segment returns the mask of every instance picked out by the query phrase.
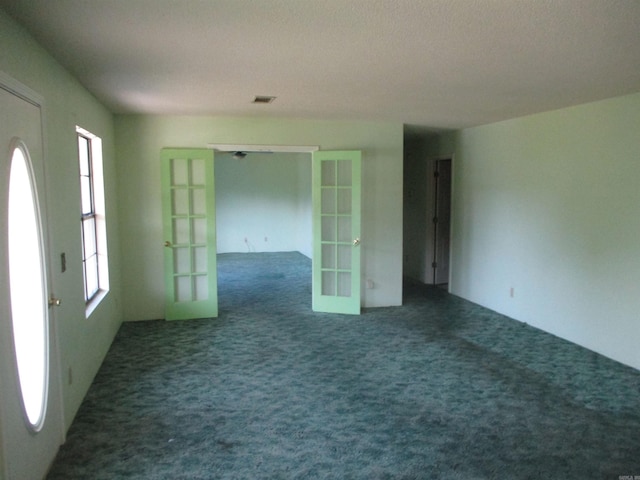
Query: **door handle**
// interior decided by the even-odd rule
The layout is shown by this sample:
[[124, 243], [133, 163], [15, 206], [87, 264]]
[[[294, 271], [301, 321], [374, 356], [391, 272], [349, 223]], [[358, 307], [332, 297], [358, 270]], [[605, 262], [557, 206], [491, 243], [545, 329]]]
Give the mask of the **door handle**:
[[48, 301], [48, 303], [49, 307], [58, 306], [60, 306], [62, 302], [63, 301], [59, 298], [56, 298], [52, 295], [51, 295]]
[[165, 241], [164, 244], [165, 247], [171, 247], [172, 245], [170, 241]]
[[361, 242], [359, 237], [353, 240], [353, 245], [356, 246], [360, 245]]

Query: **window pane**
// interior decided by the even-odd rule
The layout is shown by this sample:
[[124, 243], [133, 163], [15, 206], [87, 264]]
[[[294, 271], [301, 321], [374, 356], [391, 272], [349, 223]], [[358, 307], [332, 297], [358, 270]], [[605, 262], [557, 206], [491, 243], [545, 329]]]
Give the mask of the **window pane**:
[[338, 242], [350, 242], [353, 240], [352, 235], [352, 221], [350, 215], [345, 217], [338, 217], [337, 221], [338, 225]]
[[86, 300], [90, 299], [97, 293], [99, 289], [98, 280], [98, 270], [97, 255], [92, 255], [85, 260], [85, 271], [86, 293]]
[[206, 275], [198, 275], [194, 277], [194, 285], [195, 289], [193, 301], [203, 301], [208, 299], [208, 279]]
[[195, 218], [192, 220], [193, 230], [193, 238], [192, 240], [194, 244], [206, 244], [207, 240], [206, 219], [204, 218]]
[[88, 139], [82, 136], [78, 136], [78, 150], [79, 158], [80, 176], [90, 176], [89, 146], [89, 142]]
[[189, 207], [188, 190], [185, 188], [178, 188], [172, 190], [173, 200], [173, 213], [176, 215], [189, 215]]
[[351, 193], [351, 189], [347, 188], [343, 188], [338, 190], [338, 214], [351, 214], [352, 197]]
[[174, 222], [173, 234], [174, 233], [173, 243], [177, 245], [184, 245], [190, 243], [190, 223], [188, 218], [176, 218], [172, 221]]
[[351, 263], [353, 247], [350, 245], [339, 245], [338, 248], [337, 263], [338, 261], [338, 269], [345, 270], [351, 270]]
[[80, 176], [81, 190], [81, 196], [82, 214], [89, 214], [93, 212], [92, 196], [91, 187], [91, 181], [90, 177], [84, 176]]
[[175, 302], [183, 302], [192, 300], [191, 277], [189, 276], [176, 276], [175, 279]]
[[333, 188], [322, 188], [321, 193], [321, 214], [334, 214], [336, 211], [336, 190]]
[[208, 268], [207, 259], [207, 247], [193, 247], [193, 267], [196, 272], [205, 273], [207, 272], [207, 266]]
[[324, 269], [336, 269], [336, 246], [333, 244], [322, 244], [322, 254], [321, 267]]
[[173, 249], [174, 261], [174, 271], [177, 273], [191, 273], [191, 260], [190, 249], [187, 247], [176, 247]]
[[336, 277], [334, 271], [322, 271], [322, 287], [321, 291], [322, 295], [332, 296], [336, 296]]
[[352, 175], [351, 160], [341, 160], [337, 162], [338, 164], [338, 185], [343, 186], [352, 186]]
[[97, 254], [97, 249], [95, 231], [95, 217], [88, 217], [82, 220], [83, 236], [83, 259], [86, 259], [93, 255]]
[[185, 159], [173, 159], [171, 162], [171, 169], [172, 185], [183, 185], [183, 186], [188, 184], [188, 161]]
[[206, 215], [206, 194], [205, 189], [199, 188], [192, 190], [192, 203], [191, 213], [194, 215]]
[[42, 256], [42, 243], [36, 199], [28, 165], [27, 157], [21, 148], [16, 148], [12, 157], [9, 181], [8, 216], [8, 239], [11, 316], [14, 343], [20, 388], [27, 418], [31, 426], [36, 429], [41, 425], [44, 417], [47, 374], [47, 327], [46, 318], [47, 304], [44, 267]]
[[321, 186], [336, 186], [336, 162], [332, 160], [326, 160], [322, 161], [321, 168]]
[[323, 241], [336, 242], [336, 222], [335, 217], [331, 216], [323, 216], [321, 220], [321, 240]]
[[191, 159], [191, 185], [205, 185], [206, 176], [205, 171], [205, 159]]

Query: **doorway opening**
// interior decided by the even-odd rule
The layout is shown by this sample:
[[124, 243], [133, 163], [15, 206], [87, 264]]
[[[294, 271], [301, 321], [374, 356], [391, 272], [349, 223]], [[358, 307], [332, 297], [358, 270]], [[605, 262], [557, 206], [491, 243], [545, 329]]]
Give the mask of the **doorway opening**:
[[434, 178], [433, 183], [433, 234], [432, 255], [433, 284], [440, 286], [448, 290], [449, 276], [451, 210], [451, 166], [452, 162], [451, 158], [434, 160], [433, 174]]
[[[218, 302], [216, 266], [218, 242], [216, 215], [223, 216], [215, 206], [220, 193], [215, 191], [215, 154], [209, 150], [197, 149], [163, 148], [161, 152], [162, 178], [163, 230], [165, 234], [165, 264], [166, 318], [170, 320], [217, 317], [218, 313]], [[310, 199], [312, 228], [303, 229], [308, 237], [306, 243], [298, 243], [302, 248], [269, 248], [273, 250], [304, 251], [312, 250], [312, 309], [317, 312], [359, 314], [361, 306], [360, 262], [361, 186], [361, 151], [317, 151], [312, 155], [311, 175], [306, 171], [302, 178], [311, 179], [311, 188], [302, 188], [295, 168], [292, 176], [277, 188], [270, 186], [263, 198], [257, 198], [260, 203], [269, 203], [281, 189], [292, 188], [296, 198], [302, 191]], [[250, 176], [254, 178], [253, 186], [243, 197], [256, 199], [255, 192], [265, 183], [264, 178], [274, 170], [270, 165], [264, 164], [256, 175], [257, 168], [246, 168], [237, 178], [226, 181], [218, 176], [218, 185], [228, 187], [233, 194], [239, 190], [238, 182]], [[238, 203], [238, 196], [232, 196], [221, 203], [230, 206], [230, 215], [233, 220], [241, 219], [245, 229], [263, 220], [240, 211], [234, 205]], [[299, 221], [292, 226], [273, 233], [285, 245], [298, 237]], [[237, 250], [251, 253], [251, 239], [242, 230], [235, 240], [242, 239], [244, 246]], [[274, 238], [264, 233], [264, 228], [259, 237], [266, 245]], [[272, 207], [268, 206], [261, 216], [274, 219]], [[309, 210], [309, 200], [303, 209], [299, 201], [294, 204], [296, 210]], [[245, 160], [248, 155], [235, 155], [235, 160]], [[234, 231], [230, 228], [225, 233]]]
[[404, 224], [403, 269], [405, 279], [439, 287], [448, 290], [450, 277], [451, 206], [452, 190], [452, 173], [453, 157], [449, 156], [437, 158], [425, 159], [424, 142], [409, 138], [405, 140], [404, 187]]
[[[261, 292], [273, 286], [275, 294], [281, 284], [288, 280], [305, 284], [294, 287], [304, 296], [307, 308], [311, 308], [311, 261], [313, 256], [312, 177], [311, 152], [241, 152], [228, 151], [215, 153], [215, 182], [219, 302], [222, 310], [231, 299], [224, 296], [234, 297], [233, 291], [243, 291], [246, 301], [250, 302], [264, 296]], [[229, 289], [225, 282], [234, 282], [233, 289]], [[244, 275], [237, 275], [239, 267]]]

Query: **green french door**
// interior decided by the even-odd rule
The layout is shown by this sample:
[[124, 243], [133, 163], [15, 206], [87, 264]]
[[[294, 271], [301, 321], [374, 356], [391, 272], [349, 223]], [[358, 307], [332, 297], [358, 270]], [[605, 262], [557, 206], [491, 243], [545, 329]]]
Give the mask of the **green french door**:
[[313, 282], [312, 307], [314, 311], [336, 313], [359, 314], [361, 305], [360, 242], [361, 207], [361, 151], [318, 151], [313, 153]]
[[163, 149], [161, 153], [162, 175], [162, 191], [165, 281], [165, 315], [167, 320], [176, 320], [217, 317], [218, 311], [214, 175], [214, 154], [212, 149]]

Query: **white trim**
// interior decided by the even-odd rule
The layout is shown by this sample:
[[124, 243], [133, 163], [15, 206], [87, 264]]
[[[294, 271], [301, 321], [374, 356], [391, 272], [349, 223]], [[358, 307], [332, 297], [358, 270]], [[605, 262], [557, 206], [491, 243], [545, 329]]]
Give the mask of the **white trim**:
[[[109, 291], [109, 270], [107, 241], [106, 218], [106, 210], [104, 184], [103, 159], [102, 139], [98, 136], [79, 126], [75, 126], [77, 134], [87, 138], [89, 142], [89, 147], [91, 150], [90, 160], [91, 166], [91, 183], [95, 228], [98, 277], [98, 292], [95, 293], [93, 298], [87, 302], [85, 310], [86, 318], [89, 318], [91, 314]], [[84, 290], [86, 295], [86, 280], [85, 278]], [[84, 236], [83, 238], [83, 249], [84, 247]]]
[[308, 146], [272, 145], [231, 144], [217, 144], [209, 143], [206, 147], [221, 152], [250, 152], [277, 153], [311, 153], [319, 150], [319, 146]]
[[44, 103], [44, 98], [36, 92], [0, 70], [0, 87], [38, 107], [42, 107]]
[[100, 289], [94, 296], [86, 305], [85, 310], [85, 316], [88, 320], [96, 308], [102, 303], [103, 299], [107, 296], [109, 292], [108, 290]]

